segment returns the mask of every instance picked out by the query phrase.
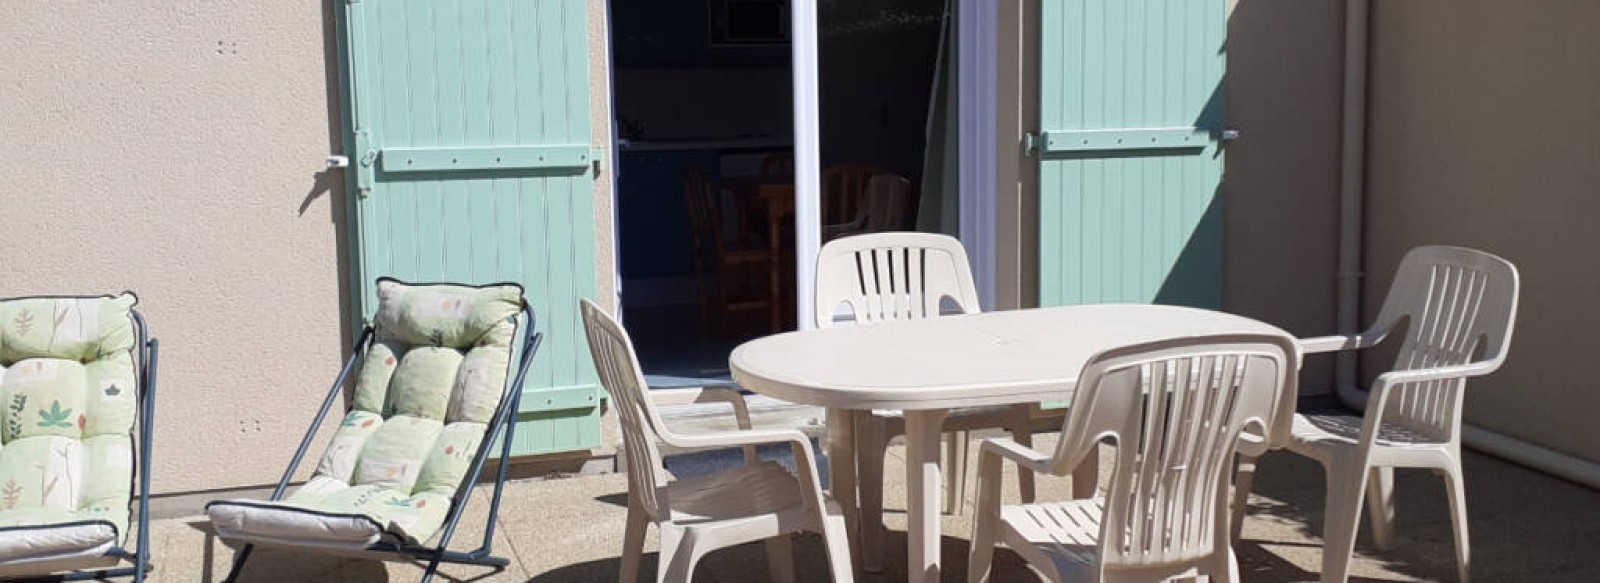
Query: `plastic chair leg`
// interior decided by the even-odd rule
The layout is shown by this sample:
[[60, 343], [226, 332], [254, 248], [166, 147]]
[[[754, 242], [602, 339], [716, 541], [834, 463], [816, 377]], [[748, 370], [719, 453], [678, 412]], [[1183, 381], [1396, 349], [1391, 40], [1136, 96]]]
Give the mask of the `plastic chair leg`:
[[1240, 571], [1236, 553], [1230, 548], [1229, 548], [1224, 566], [1210, 576], [1210, 583], [1239, 583], [1241, 579]]
[[694, 534], [676, 526], [661, 529], [659, 561], [657, 577], [658, 583], [688, 583], [691, 579], [701, 551], [696, 543]]
[[1445, 471], [1445, 479], [1452, 517], [1459, 580], [1463, 583], [1469, 581], [1470, 552], [1468, 519], [1463, 477], [1460, 466], [1457, 465]]
[[1242, 527], [1246, 517], [1249, 495], [1252, 489], [1259, 457], [1240, 455], [1235, 479], [1231, 512], [1230, 537], [1233, 542], [1239, 541], [1242, 536]]
[[[1018, 412], [1018, 418], [1008, 430], [1013, 440], [1020, 445], [1031, 449], [1033, 444], [1031, 425], [1031, 414], [1028, 406], [1019, 406], [1015, 408]], [[1036, 502], [1036, 493], [1035, 476], [1033, 472], [1019, 467], [1018, 476], [1019, 493], [1021, 503], [1030, 504]]]
[[882, 520], [883, 512], [884, 456], [889, 441], [882, 421], [865, 417], [865, 422], [858, 425], [857, 446], [858, 455], [859, 511], [860, 564], [863, 570], [870, 572], [881, 572], [883, 542], [888, 532]]
[[1394, 469], [1389, 467], [1375, 467], [1370, 469], [1367, 484], [1366, 504], [1372, 529], [1374, 544], [1379, 550], [1391, 550], [1394, 544], [1393, 535], [1393, 522], [1395, 514], [1393, 492]]
[[826, 546], [830, 573], [835, 583], [852, 583], [854, 579], [854, 571], [851, 558], [850, 546], [847, 534], [845, 521], [843, 517], [835, 514], [831, 514], [824, 518], [823, 535]]
[[637, 583], [639, 579], [640, 564], [643, 552], [643, 547], [650, 520], [646, 513], [630, 495], [629, 511], [625, 531], [624, 543], [619, 580], [631, 583]]
[[966, 467], [970, 444], [970, 433], [965, 431], [947, 433], [947, 459], [944, 465], [945, 491], [944, 507], [945, 513], [956, 516], [962, 515], [964, 508]]
[[1343, 464], [1333, 463], [1325, 466], [1327, 485], [1324, 530], [1323, 570], [1321, 579], [1322, 583], [1344, 583], [1347, 579], [1361, 514], [1367, 473], [1363, 467], [1350, 467]]
[[765, 544], [771, 580], [774, 583], [795, 583], [795, 572], [792, 541], [790, 535], [785, 534], [766, 540]]
[[1003, 478], [1001, 471], [1001, 459], [996, 456], [980, 456], [980, 464], [977, 483], [978, 497], [976, 501], [973, 520], [974, 528], [968, 562], [968, 583], [981, 583], [987, 580], [992, 566], [994, 552], [998, 539], [1001, 503], [1000, 494]]

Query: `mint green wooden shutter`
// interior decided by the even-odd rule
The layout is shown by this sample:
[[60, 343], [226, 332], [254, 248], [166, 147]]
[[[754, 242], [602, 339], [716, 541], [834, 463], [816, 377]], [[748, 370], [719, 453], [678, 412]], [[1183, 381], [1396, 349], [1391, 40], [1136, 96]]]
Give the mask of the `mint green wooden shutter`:
[[585, 0], [346, 0], [345, 27], [353, 198], [360, 313], [368, 316], [376, 306], [373, 279], [386, 275], [406, 280], [480, 283], [511, 281], [523, 284], [546, 338], [528, 379], [514, 445], [517, 455], [588, 449], [599, 445], [599, 392], [577, 315], [578, 299], [596, 297], [594, 196]]
[[1044, 0], [1041, 9], [1040, 129], [1030, 145], [1040, 158], [1040, 303], [1044, 306], [1110, 302], [1163, 303], [1219, 308], [1221, 301], [1221, 210], [1218, 192], [1223, 167], [1218, 144], [1222, 126], [1222, 84], [1225, 61], [1226, 0]]

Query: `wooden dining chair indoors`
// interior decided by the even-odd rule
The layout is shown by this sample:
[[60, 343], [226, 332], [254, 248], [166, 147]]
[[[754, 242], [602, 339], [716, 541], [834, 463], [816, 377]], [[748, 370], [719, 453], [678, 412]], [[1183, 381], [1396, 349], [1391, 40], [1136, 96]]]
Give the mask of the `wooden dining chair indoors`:
[[863, 163], [832, 164], [822, 172], [821, 199], [822, 226], [824, 233], [833, 237], [846, 236], [854, 232], [845, 230], [845, 226], [855, 221], [861, 210], [869, 184], [874, 176], [890, 172], [887, 168], [879, 164]]
[[[823, 534], [830, 574], [837, 583], [850, 582], [853, 574], [844, 517], [838, 506], [823, 493], [811, 439], [797, 430], [752, 430], [747, 406], [738, 390], [727, 388], [648, 390], [627, 332], [592, 302], [581, 299], [581, 311], [588, 342], [601, 385], [611, 397], [621, 425], [628, 484], [628, 513], [619, 581], [637, 582], [647, 527], [654, 523], [661, 533], [657, 581], [679, 583], [689, 582], [698, 561], [709, 551], [756, 541], [765, 541], [773, 581], [793, 582], [794, 566], [790, 534], [807, 531]], [[681, 450], [744, 448], [746, 465], [703, 476], [674, 480], [665, 472], [659, 447], [663, 444]], [[723, 402], [732, 406], [739, 430], [710, 433], [679, 433], [664, 423], [657, 409], [660, 405]], [[789, 444], [798, 476], [774, 461], [759, 461], [754, 446], [763, 444]]]
[[859, 201], [854, 218], [847, 223], [823, 225], [823, 237], [825, 241], [856, 234], [902, 231], [911, 226], [912, 212], [916, 203], [911, 182], [902, 176], [890, 173], [879, 173], [871, 177]]
[[[1090, 359], [1079, 376], [1071, 407], [1052, 455], [1036, 451], [1011, 439], [997, 438], [984, 441], [979, 452], [978, 496], [967, 583], [981, 583], [989, 578], [996, 543], [1004, 543], [1052, 582], [1149, 582], [1206, 576], [1212, 582], [1239, 582], [1238, 564], [1228, 537], [1229, 477], [1240, 434], [1248, 427], [1263, 435], [1283, 420], [1277, 407], [1293, 389], [1298, 362], [1292, 340], [1280, 335], [1235, 334], [1177, 338], [1105, 351]], [[1102, 442], [1116, 448], [1111, 487], [1094, 498], [1002, 506], [1003, 462], [1015, 462], [1023, 472], [1062, 475], [1097, 455]]]
[[[1345, 582], [1365, 499], [1377, 548], [1392, 549], [1393, 475], [1394, 468], [1430, 469], [1444, 477], [1453, 528], [1460, 581], [1468, 581], [1470, 552], [1460, 446], [1463, 396], [1467, 379], [1492, 373], [1502, 365], [1510, 346], [1518, 302], [1519, 276], [1515, 266], [1498, 256], [1461, 247], [1427, 246], [1413, 249], [1403, 259], [1376, 320], [1365, 332], [1301, 340], [1301, 350], [1307, 354], [1366, 349], [1396, 337], [1401, 345], [1393, 368], [1374, 379], [1362, 417], [1343, 414], [1297, 414], [1271, 440], [1274, 445], [1319, 461], [1324, 467], [1327, 481], [1322, 582]], [[1235, 523], [1243, 518], [1256, 464], [1254, 456], [1241, 459], [1234, 503]]]
[[863, 223], [863, 230], [867, 232], [881, 232], [904, 231], [912, 228], [914, 221], [914, 210], [917, 204], [916, 190], [910, 180], [897, 174], [879, 174], [870, 179], [867, 191], [867, 210]]
[[761, 175], [761, 181], [765, 184], [792, 183], [795, 176], [793, 151], [772, 152], [762, 160]]
[[706, 334], [720, 337], [727, 335], [730, 317], [747, 314], [761, 315], [770, 312], [778, 299], [772, 296], [768, 283], [770, 271], [776, 263], [774, 249], [746, 235], [753, 230], [742, 224], [726, 228], [723, 221], [725, 215], [743, 221], [746, 215], [742, 212], [724, 213], [721, 193], [711, 179], [700, 170], [692, 169], [684, 177], [684, 195], [690, 221], [693, 251], [700, 294], [702, 325]]

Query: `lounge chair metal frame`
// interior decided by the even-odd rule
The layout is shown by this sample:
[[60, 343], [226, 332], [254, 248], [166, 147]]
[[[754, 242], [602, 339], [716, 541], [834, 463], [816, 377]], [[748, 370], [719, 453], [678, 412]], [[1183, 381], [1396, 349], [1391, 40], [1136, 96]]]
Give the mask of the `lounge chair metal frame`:
[[[526, 328], [521, 330], [523, 351], [512, 383], [503, 395], [486, 435], [474, 457], [467, 478], [451, 499], [451, 505], [437, 546], [381, 541], [367, 547], [364, 552], [396, 556], [383, 558], [409, 558], [429, 561], [421, 581], [430, 581], [442, 562], [493, 567], [498, 571], [509, 565], [509, 559], [491, 555], [494, 530], [509, 465], [504, 460], [509, 460], [524, 381], [544, 336], [537, 330], [535, 314], [526, 302], [522, 308]], [[481, 545], [473, 551], [451, 551], [447, 549], [473, 487], [477, 484], [495, 440], [499, 438], [503, 428], [505, 433], [489, 512]], [[375, 331], [373, 325], [367, 325], [363, 330], [343, 368], [331, 387], [322, 405], [270, 499], [275, 502], [283, 498], [298, 467], [309, 450], [336, 399], [345, 392], [347, 382], [371, 342]], [[236, 581], [255, 544], [247, 544], [239, 550], [225, 582]]]

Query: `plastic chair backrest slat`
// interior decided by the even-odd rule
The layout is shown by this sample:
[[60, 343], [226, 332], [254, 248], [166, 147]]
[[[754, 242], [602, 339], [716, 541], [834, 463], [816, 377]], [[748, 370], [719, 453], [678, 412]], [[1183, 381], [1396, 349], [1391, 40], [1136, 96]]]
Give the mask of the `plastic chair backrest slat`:
[[835, 314], [841, 304], [847, 305], [856, 324], [870, 324], [885, 321], [912, 320], [938, 316], [944, 299], [952, 300], [963, 313], [977, 313], [979, 309], [977, 294], [965, 250], [956, 239], [944, 235], [908, 232], [894, 232], [851, 236], [828, 242], [819, 253], [816, 286], [816, 325], [820, 328], [833, 328]]
[[1115, 443], [1117, 461], [1107, 499], [1099, 537], [1102, 564], [1108, 567], [1149, 567], [1207, 559], [1226, 552], [1231, 461], [1241, 430], [1266, 431], [1274, 421], [1274, 407], [1295, 371], [1294, 347], [1289, 338], [1264, 335], [1222, 335], [1168, 340], [1111, 350], [1092, 359], [1081, 375], [1053, 462], [1055, 474], [1064, 475], [1103, 441]]
[[657, 426], [662, 422], [646, 394], [647, 386], [627, 332], [609, 315], [588, 300], [582, 300], [581, 308], [586, 334], [601, 385], [612, 398], [620, 419], [630, 488], [639, 498], [653, 518], [664, 519], [668, 502], [659, 497], [659, 488], [667, 483], [667, 478], [657, 444], [659, 438]]
[[[1494, 255], [1461, 247], [1427, 246], [1412, 249], [1404, 258], [1372, 330], [1391, 333], [1401, 320], [1410, 320], [1393, 370], [1404, 371], [1468, 364], [1481, 352], [1478, 362], [1496, 370], [1504, 361], [1511, 340], [1517, 304], [1519, 277], [1514, 265]], [[1413, 383], [1394, 387], [1383, 418], [1433, 439], [1447, 441], [1458, 435], [1465, 378]]]

